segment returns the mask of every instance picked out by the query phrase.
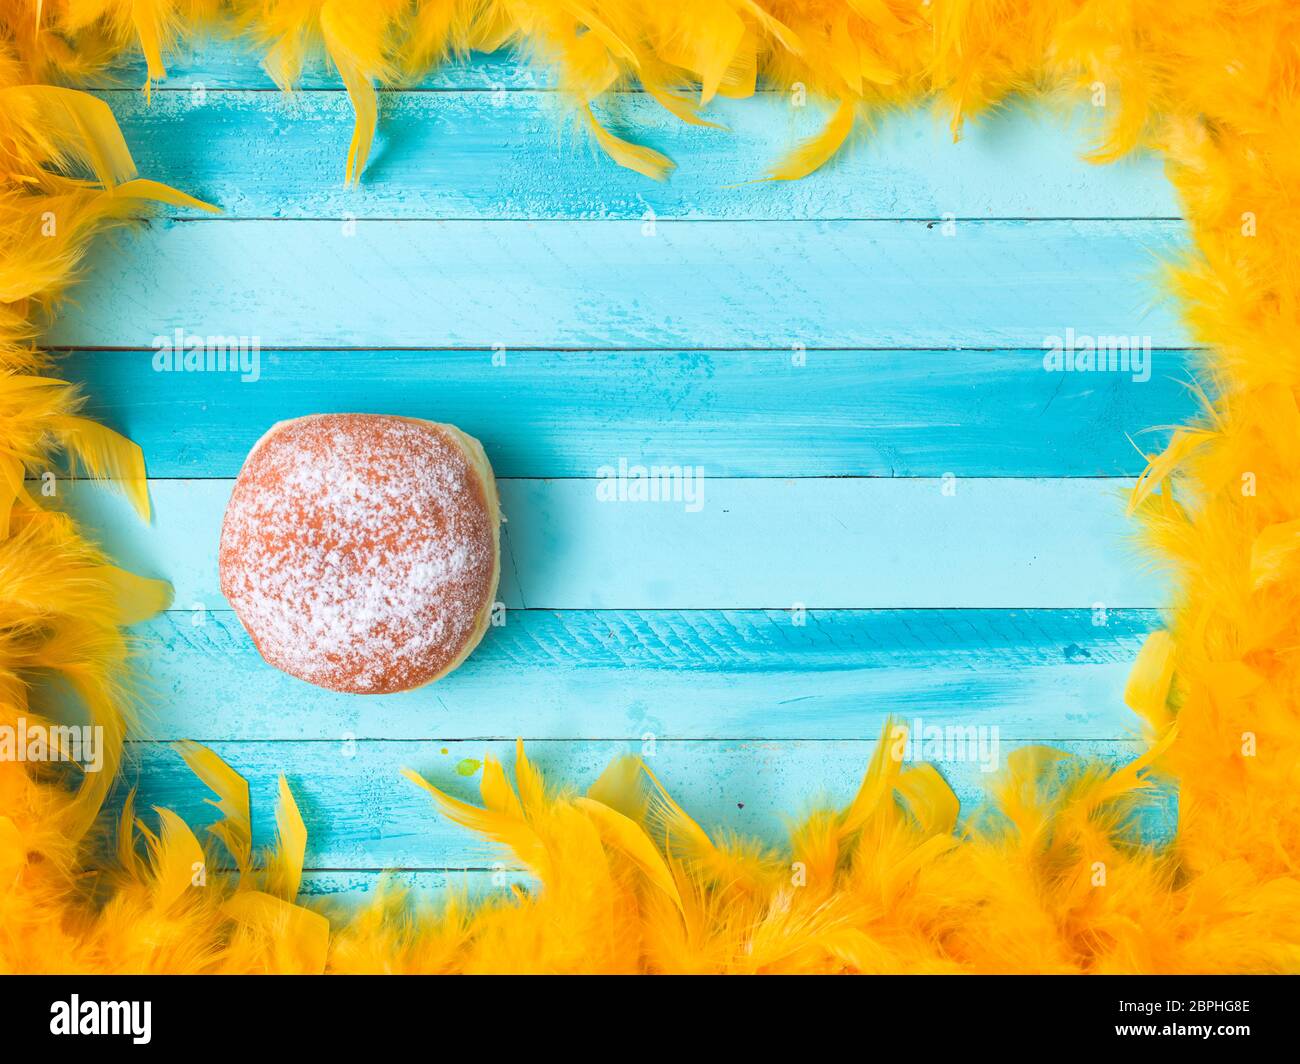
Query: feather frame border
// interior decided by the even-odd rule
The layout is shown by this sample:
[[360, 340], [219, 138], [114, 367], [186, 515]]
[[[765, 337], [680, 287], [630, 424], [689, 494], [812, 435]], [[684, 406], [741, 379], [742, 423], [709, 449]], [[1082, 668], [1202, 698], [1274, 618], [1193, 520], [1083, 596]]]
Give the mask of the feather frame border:
[[[375, 85], [410, 76], [452, 54], [516, 45], [553, 64], [600, 146], [622, 165], [662, 178], [671, 161], [602, 129], [590, 107], [608, 90], [634, 80], [681, 120], [696, 121], [713, 95], [750, 96], [760, 80], [834, 105], [827, 131], [771, 167], [770, 178], [799, 179], [824, 164], [876, 112], [931, 100], [949, 108], [954, 127], [1017, 96], [1100, 95], [1110, 119], [1091, 157], [1105, 163], [1139, 147], [1161, 151], [1188, 215], [1195, 249], [1167, 270], [1217, 388], [1203, 415], [1151, 458], [1131, 502], [1154, 561], [1172, 569], [1179, 589], [1167, 630], [1152, 634], [1136, 661], [1125, 698], [1149, 727], [1149, 753], [1114, 772], [1039, 748], [1019, 751], [990, 795], [990, 809], [959, 822], [955, 800], [936, 772], [887, 758], [888, 730], [851, 806], [808, 814], [779, 854], [743, 840], [712, 840], [641, 765], [618, 761], [585, 797], [549, 792], [520, 746], [512, 788], [499, 764], [485, 764], [480, 809], [428, 788], [445, 815], [506, 844], [545, 886], [471, 909], [462, 899], [419, 916], [390, 888], [333, 927], [297, 900], [306, 841], [301, 819], [282, 783], [277, 847], [258, 864], [250, 851], [246, 785], [206, 750], [181, 747], [223, 813], [206, 846], [166, 810], [155, 833], [131, 813], [121, 820], [117, 860], [88, 878], [86, 841], [112, 771], [75, 789], [0, 762], [1, 969], [99, 971], [900, 971], [1147, 972], [1300, 970], [1300, 722], [1297, 718], [1300, 512], [1297, 226], [1285, 195], [1300, 172], [1291, 134], [1300, 116], [1300, 13], [1283, 0], [1242, 7], [1219, 0], [965, 0], [595, 0], [582, 4], [512, 0], [233, 0], [0, 0], [0, 161], [0, 451], [7, 533], [0, 541], [0, 719], [30, 713], [27, 672], [52, 666], [71, 678], [119, 751], [130, 717], [128, 623], [165, 603], [166, 589], [112, 568], [64, 517], [33, 498], [26, 481], [62, 445], [93, 475], [114, 476], [147, 514], [139, 449], [76, 415], [77, 389], [52, 377], [34, 342], [38, 323], [73, 280], [91, 233], [135, 218], [149, 200], [179, 203], [184, 194], [138, 178], [108, 109], [67, 87], [133, 45], [144, 51], [151, 85], [180, 35], [215, 26], [257, 42], [277, 83], [290, 87], [308, 55], [323, 51], [339, 72], [359, 117], [344, 174], [359, 180], [373, 132]], [[1125, 828], [1158, 770], [1179, 782], [1180, 816], [1176, 842], [1158, 851], [1133, 844]], [[223, 855], [236, 865], [194, 891], [181, 874]], [[62, 220], [53, 238], [32, 228], [48, 212]], [[1098, 891], [1089, 873], [1101, 862], [1111, 888]]]

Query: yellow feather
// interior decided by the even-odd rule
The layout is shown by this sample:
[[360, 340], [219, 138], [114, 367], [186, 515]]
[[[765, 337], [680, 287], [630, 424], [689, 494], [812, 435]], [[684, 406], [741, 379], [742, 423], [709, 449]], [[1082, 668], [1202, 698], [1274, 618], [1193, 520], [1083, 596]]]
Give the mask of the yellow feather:
[[375, 79], [391, 79], [392, 73], [384, 54], [386, 40], [399, 5], [392, 0], [373, 0], [369, 7], [333, 0], [326, 0], [320, 7], [319, 28], [325, 51], [341, 76], [354, 110], [355, 120], [345, 170], [345, 182], [357, 184], [365, 167], [377, 126], [378, 99], [374, 84]]
[[534, 830], [517, 816], [478, 808], [451, 797], [433, 786], [412, 770], [403, 768], [402, 775], [429, 793], [443, 813], [452, 821], [510, 849], [522, 863], [544, 878], [549, 871], [550, 861], [546, 848]]
[[960, 807], [959, 799], [933, 765], [920, 764], [901, 771], [894, 788], [924, 833], [935, 835], [950, 835], [956, 828]]
[[166, 71], [162, 55], [163, 41], [169, 36], [168, 17], [171, 13], [169, 5], [156, 0], [131, 0], [132, 18], [140, 45], [147, 64], [147, 77], [145, 83], [146, 98], [148, 99], [153, 81], [166, 78]]
[[601, 148], [619, 165], [656, 180], [664, 181], [677, 164], [661, 153], [645, 146], [634, 144], [616, 136], [601, 126], [588, 104], [582, 110], [589, 128]]
[[740, 7], [747, 14], [754, 18], [763, 31], [773, 37], [784, 50], [796, 56], [803, 53], [804, 47], [798, 35], [791, 30], [787, 25], [771, 15], [755, 0], [741, 0]]
[[328, 955], [330, 924], [325, 916], [266, 893], [255, 891], [244, 891], [236, 894], [224, 903], [222, 910], [224, 914], [258, 939], [268, 955], [263, 971], [282, 974], [318, 974], [324, 971]]
[[1148, 635], [1130, 672], [1124, 695], [1126, 704], [1151, 724], [1157, 733], [1162, 733], [1171, 719], [1168, 704], [1176, 658], [1176, 647], [1170, 632], [1159, 630]]
[[1005, 769], [993, 785], [992, 792], [998, 807], [1016, 828], [1020, 839], [1026, 843], [1035, 843], [1042, 838], [1049, 822], [1047, 795], [1054, 782], [1054, 773], [1068, 754], [1039, 744], [1017, 748], [1008, 755]]
[[1294, 563], [1295, 551], [1300, 545], [1300, 519], [1271, 524], [1257, 534], [1251, 547], [1250, 576], [1252, 586], [1257, 589], [1281, 579]]
[[192, 772], [217, 795], [217, 799], [204, 799], [222, 814], [222, 819], [207, 830], [221, 840], [241, 871], [247, 871], [251, 864], [251, 816], [248, 785], [245, 780], [211, 749], [193, 741], [181, 741], [173, 745]]
[[587, 790], [587, 797], [621, 813], [639, 824], [644, 822], [649, 802], [649, 796], [642, 785], [644, 779], [641, 760], [630, 755], [614, 758]]
[[113, 622], [121, 626], [130, 626], [138, 624], [166, 610], [172, 600], [172, 587], [165, 581], [141, 577], [114, 566], [105, 565], [87, 568], [89, 579], [100, 581], [108, 588], [116, 609]]
[[1090, 800], [1094, 805], [1109, 802], [1135, 791], [1148, 789], [1154, 785], [1150, 773], [1152, 768], [1171, 747], [1177, 738], [1176, 728], [1170, 727], [1160, 739], [1139, 756], [1129, 761], [1104, 777], [1089, 796]]
[[267, 874], [267, 892], [287, 901], [296, 900], [301, 884], [307, 841], [306, 827], [284, 776], [279, 776], [279, 795], [275, 812], [277, 831], [276, 845], [268, 861]]
[[25, 469], [23, 462], [18, 457], [0, 457], [0, 539], [8, 538], [10, 527], [10, 520], [14, 503], [26, 495], [24, 483]]
[[141, 865], [135, 846], [135, 788], [132, 788], [124, 799], [117, 832], [116, 856], [120, 869], [130, 879], [137, 879], [142, 875]]
[[514, 771], [523, 813], [528, 816], [534, 816], [541, 812], [546, 803], [544, 781], [527, 756], [522, 739], [517, 739]]
[[1173, 435], [1165, 450], [1158, 455], [1151, 458], [1148, 465], [1132, 489], [1128, 505], [1128, 512], [1131, 516], [1145, 500], [1184, 462], [1200, 448], [1214, 439], [1216, 434], [1205, 430], [1179, 429]]
[[377, 95], [373, 85], [361, 69], [344, 54], [331, 52], [331, 56], [342, 77], [355, 112], [355, 125], [349, 148], [345, 170], [345, 182], [352, 184], [358, 183], [366, 164], [377, 125], [378, 111]]
[[[18, 162], [19, 152], [27, 152], [26, 176], [35, 177], [37, 164], [48, 164], [64, 171], [86, 166], [106, 189], [135, 176], [135, 165], [109, 105], [101, 99], [76, 90], [48, 85], [0, 86], [0, 112], [20, 120], [26, 141], [16, 143], [11, 165]], [[5, 151], [0, 146], [0, 160]]]
[[173, 206], [197, 209], [213, 213], [219, 212], [220, 208], [196, 198], [165, 184], [152, 180], [137, 178], [123, 183], [110, 190], [110, 194], [120, 199], [137, 199], [169, 204]]
[[[671, 867], [678, 861], [683, 869], [689, 869], [688, 880], [701, 879], [711, 885], [746, 890], [755, 886], [756, 865], [743, 850], [737, 851], [715, 843], [706, 832], [669, 793], [645, 762], [640, 760], [639, 765], [651, 784], [645, 816], [647, 826], [657, 835]], [[685, 892], [680, 892], [685, 905]]]
[[520, 820], [524, 819], [524, 811], [519, 799], [505, 777], [504, 770], [499, 761], [490, 755], [485, 755], [480, 783], [480, 791], [487, 809]]
[[150, 845], [151, 872], [153, 881], [153, 907], [160, 912], [166, 912], [188, 894], [201, 890], [207, 871], [203, 851], [193, 833], [180, 817], [170, 810], [154, 807], [161, 823], [161, 833], [157, 836], [147, 833], [146, 838]]
[[104, 426], [84, 418], [73, 416], [62, 416], [51, 419], [51, 428], [73, 458], [93, 477], [108, 479], [122, 490], [143, 520], [148, 521], [151, 515], [143, 453], [139, 446]]
[[851, 803], [841, 814], [839, 831], [842, 837], [860, 829], [872, 815], [876, 813], [891, 796], [901, 767], [901, 759], [895, 754], [906, 740], [907, 731], [887, 719], [867, 770]]
[[841, 147], [852, 131], [855, 120], [855, 104], [849, 100], [842, 100], [823, 131], [795, 149], [771, 170], [767, 176], [769, 180], [796, 180], [806, 177], [824, 165]]
[[706, 105], [716, 95], [745, 37], [745, 24], [738, 15], [724, 4], [702, 6], [690, 26], [671, 41], [660, 53], [667, 62], [694, 72], [700, 83], [700, 105]]
[[639, 825], [627, 817], [613, 809], [589, 798], [579, 797], [572, 800], [596, 825], [604, 842], [625, 855], [658, 887], [670, 897], [679, 910], [683, 907], [681, 897], [673, 877], [662, 856]]

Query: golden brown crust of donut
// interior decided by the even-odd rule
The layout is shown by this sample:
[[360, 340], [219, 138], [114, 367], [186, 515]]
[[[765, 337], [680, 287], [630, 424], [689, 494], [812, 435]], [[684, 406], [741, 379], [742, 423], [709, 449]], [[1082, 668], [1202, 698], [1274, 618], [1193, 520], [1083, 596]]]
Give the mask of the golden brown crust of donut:
[[236, 482], [223, 524], [219, 554], [222, 590], [268, 663], [320, 687], [355, 693], [385, 693], [406, 690], [434, 681], [461, 664], [488, 627], [499, 575], [499, 501], [490, 467], [480, 443], [451, 426], [401, 417], [344, 414], [307, 417], [277, 424], [254, 446]]

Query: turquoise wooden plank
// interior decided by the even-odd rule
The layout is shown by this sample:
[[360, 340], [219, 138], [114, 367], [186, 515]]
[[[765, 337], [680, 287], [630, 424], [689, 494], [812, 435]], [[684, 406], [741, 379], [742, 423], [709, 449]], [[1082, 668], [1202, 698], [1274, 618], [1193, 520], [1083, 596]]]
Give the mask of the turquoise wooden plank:
[[[212, 748], [249, 780], [255, 845], [273, 841], [277, 776], [286, 774], [309, 830], [307, 866], [320, 869], [444, 868], [490, 868], [504, 857], [499, 850], [443, 819], [423, 792], [398, 774], [403, 766], [414, 768], [447, 790], [467, 800], [477, 799], [477, 777], [460, 776], [458, 767], [487, 753], [512, 763], [513, 743], [418, 741], [215, 743]], [[841, 804], [853, 796], [876, 743], [864, 741], [755, 743], [659, 741], [647, 761], [665, 785], [706, 829], [729, 828], [775, 842], [783, 837], [790, 817], [822, 800]], [[194, 826], [216, 820], [208, 792], [169, 746], [136, 743], [123, 783], [137, 783], [136, 809], [172, 808]], [[641, 751], [640, 743], [563, 742], [531, 743], [528, 754], [555, 782], [584, 790], [616, 755]], [[969, 811], [980, 801], [992, 775], [972, 758], [935, 763]], [[1058, 743], [1064, 749], [1116, 763], [1133, 758], [1140, 743]], [[1173, 815], [1172, 797], [1162, 792], [1155, 825], [1167, 830]], [[1003, 763], [1013, 744], [998, 742], [998, 762]], [[109, 813], [116, 811], [126, 786], [120, 786]]]
[[[183, 42], [165, 54], [166, 78], [153, 84], [153, 94], [214, 89], [252, 89], [272, 91], [276, 87], [261, 65], [262, 52], [242, 41], [213, 37], [201, 37]], [[424, 91], [509, 91], [552, 88], [554, 79], [546, 65], [534, 64], [511, 49], [475, 54], [450, 60], [417, 80], [412, 86]], [[142, 87], [147, 74], [142, 56], [130, 53], [108, 68], [92, 71], [84, 81], [84, 86], [103, 89]], [[337, 72], [321, 57], [309, 60], [297, 85], [300, 89], [338, 89], [342, 86]]]
[[1157, 158], [1144, 156], [1122, 166], [1098, 167], [1083, 161], [1087, 112], [1066, 118], [1012, 112], [953, 143], [946, 118], [918, 111], [897, 115], [851, 144], [832, 165], [804, 182], [754, 182], [793, 145], [819, 131], [828, 117], [820, 107], [793, 108], [780, 93], [741, 101], [718, 101], [708, 112], [725, 131], [681, 123], [642, 93], [619, 93], [603, 105], [628, 135], [669, 155], [680, 165], [669, 182], [656, 182], [613, 164], [569, 118], [554, 93], [392, 92], [380, 96], [379, 131], [362, 185], [347, 188], [341, 179], [354, 124], [351, 105], [344, 92], [157, 92], [151, 102], [134, 90], [102, 93], [116, 114], [142, 173], [219, 204], [228, 217], [551, 218], [756, 218], [875, 218], [1176, 217], [1180, 211]]
[[[834, 479], [705, 479], [702, 508], [691, 513], [690, 504], [601, 501], [597, 480], [503, 480], [502, 600], [511, 608], [609, 609], [818, 608], [1089, 608], [1098, 601], [1110, 608], [1161, 608], [1167, 599], [1166, 580], [1143, 563], [1129, 541], [1135, 532], [1122, 514], [1128, 481], [1101, 479], [981, 479], [959, 480], [842, 478]], [[180, 608], [221, 608], [216, 561], [220, 524], [233, 482], [226, 480], [156, 480], [149, 483], [156, 519], [147, 529], [110, 487], [90, 482], [65, 482], [62, 497], [123, 566], [172, 580]]]
[[262, 351], [257, 382], [243, 382], [235, 374], [155, 372], [153, 351], [76, 351], [61, 361], [59, 374], [85, 385], [91, 414], [127, 434], [144, 449], [149, 472], [158, 477], [226, 477], [235, 475], [253, 444], [273, 422], [313, 413], [363, 411], [450, 421], [483, 441], [496, 472], [507, 477], [591, 476], [594, 456], [616, 454], [649, 465], [669, 456], [718, 476], [1053, 476], [1138, 475], [1145, 461], [1131, 440], [1158, 451], [1164, 436], [1143, 434], [1148, 427], [1179, 424], [1196, 413], [1196, 399], [1184, 382], [1193, 379], [1195, 351], [1154, 351], [1146, 382], [1120, 373], [1046, 373], [1041, 351], [817, 351], [796, 367], [789, 352], [659, 352], [523, 351], [512, 353], [503, 368], [481, 351]]
[[1190, 346], [1174, 305], [1157, 297], [1158, 258], [1185, 246], [1181, 222], [971, 222], [947, 237], [940, 226], [909, 222], [662, 222], [646, 237], [639, 221], [534, 222], [336, 221], [215, 221], [173, 223], [104, 240], [88, 257], [89, 275], [44, 342], [69, 347], [144, 347], [175, 333], [256, 338], [262, 347], [503, 347], [525, 347], [776, 348], [953, 347], [1043, 347], [1046, 338], [1068, 334], [1145, 336], [1154, 348]]
[[785, 611], [509, 611], [465, 664], [437, 684], [404, 694], [359, 698], [315, 688], [265, 665], [232, 612], [171, 612], [140, 628], [141, 680], [148, 695], [144, 733], [154, 739], [407, 739], [436, 734], [450, 738], [601, 738], [849, 739], [878, 734], [890, 714], [941, 724], [995, 724], [1007, 740], [1131, 738], [1137, 721], [1123, 702], [1124, 685], [1144, 636], [1160, 622], [1148, 611], [815, 611], [801, 616]]
[[516, 884], [525, 889], [537, 887], [532, 877], [521, 871], [490, 868], [484, 869], [416, 870], [304, 870], [299, 898], [317, 906], [332, 915], [336, 907], [347, 911], [373, 900], [381, 882], [386, 882], [390, 888], [406, 891], [412, 900], [431, 902], [436, 905], [453, 893], [478, 901], [494, 898], [511, 899]]

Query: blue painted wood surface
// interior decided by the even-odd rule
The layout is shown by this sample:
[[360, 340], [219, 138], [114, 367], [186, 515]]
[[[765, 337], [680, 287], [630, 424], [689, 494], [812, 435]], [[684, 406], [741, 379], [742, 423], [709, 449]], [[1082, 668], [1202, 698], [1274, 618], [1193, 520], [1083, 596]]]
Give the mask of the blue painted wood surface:
[[[241, 43], [218, 37], [190, 39], [169, 51], [165, 58], [167, 78], [153, 84], [153, 92], [243, 89], [275, 90], [276, 86], [261, 65], [261, 53]], [[508, 49], [490, 53], [477, 53], [454, 59], [401, 86], [407, 90], [432, 91], [458, 90], [511, 91], [553, 88], [553, 81], [546, 67], [529, 63], [526, 58]], [[93, 71], [85, 83], [86, 88], [140, 91], [146, 77], [146, 66], [142, 56], [123, 56], [116, 66]], [[338, 76], [323, 55], [307, 57], [296, 88], [341, 90]]]
[[[318, 690], [263, 664], [231, 611], [171, 611], [139, 630], [151, 651], [142, 669], [149, 702], [143, 730], [152, 739], [417, 739], [431, 732], [448, 739], [511, 739], [522, 732], [539, 739], [639, 740], [646, 734], [681, 738], [848, 739], [879, 735], [890, 714], [943, 727], [968, 723], [996, 726], [1007, 741], [1127, 739], [1136, 724], [1121, 700], [1128, 669], [1146, 633], [1159, 624], [1152, 611], [1090, 610], [861, 610], [761, 611], [715, 610], [509, 611], [462, 668], [435, 685], [402, 694], [361, 698]], [[281, 714], [277, 707], [310, 705], [310, 712]]]
[[[278, 774], [286, 774], [311, 830], [306, 861], [311, 868], [378, 869], [390, 867], [424, 869], [491, 868], [497, 861], [512, 866], [496, 847], [446, 821], [432, 807], [427, 795], [396, 772], [401, 765], [413, 768], [466, 801], [477, 796], [477, 774], [470, 763], [488, 754], [512, 761], [514, 743], [442, 740], [435, 736], [421, 741], [216, 742], [212, 748], [249, 779], [255, 844], [269, 844], [275, 835], [273, 814]], [[657, 739], [653, 745], [595, 740], [532, 742], [529, 757], [545, 772], [579, 790], [589, 786], [612, 759], [627, 753], [644, 755], [658, 777], [708, 831], [723, 827], [749, 832], [773, 843], [783, 838], [790, 818], [820, 803], [845, 803], [852, 797], [875, 747], [874, 741], [689, 741]], [[172, 749], [154, 744], [135, 744], [124, 782], [138, 782], [137, 808], [165, 805], [199, 826], [217, 819], [206, 791]], [[976, 759], [936, 762], [968, 809], [979, 803], [989, 778]], [[1132, 758], [1141, 747], [1136, 742], [1058, 743], [1062, 749], [1116, 763]], [[1159, 808], [1171, 808], [1171, 796], [1162, 793]], [[1004, 759], [1013, 744], [1004, 743], [998, 753]]]
[[1153, 351], [1149, 380], [1118, 373], [1053, 373], [1043, 370], [1043, 351], [815, 351], [798, 360], [791, 351], [648, 352], [510, 351], [503, 367], [480, 351], [262, 351], [256, 384], [230, 374], [154, 372], [152, 351], [74, 351], [63, 361], [62, 374], [85, 385], [90, 411], [143, 446], [154, 477], [232, 477], [263, 430], [277, 421], [313, 413], [363, 411], [450, 421], [483, 441], [498, 477], [584, 477], [610, 455], [636, 462], [700, 465], [714, 477], [861, 476], [1111, 476], [1140, 474], [1146, 452], [1160, 449], [1168, 433], [1146, 430], [1180, 423], [1195, 412], [1196, 399], [1185, 383], [1193, 378], [1197, 351]]
[[562, 98], [533, 91], [394, 92], [381, 94], [378, 138], [360, 187], [347, 188], [339, 181], [352, 132], [352, 110], [345, 93], [337, 90], [294, 93], [157, 91], [150, 103], [134, 90], [102, 94], [116, 112], [142, 170], [220, 205], [229, 217], [288, 217], [627, 218], [659, 217], [780, 219], [803, 218], [1090, 218], [1176, 216], [1179, 210], [1153, 156], [1103, 169], [1083, 161], [1078, 154], [1090, 117], [1087, 111], [1059, 117], [1014, 111], [994, 124], [976, 125], [954, 146], [946, 117], [923, 111], [908, 112], [853, 141], [835, 165], [810, 182], [754, 182], [794, 142], [819, 132], [828, 117], [821, 107], [794, 108], [781, 93], [743, 101], [717, 101], [710, 114], [725, 130], [683, 124], [642, 93], [617, 93], [606, 106], [626, 134], [665, 153], [679, 164], [670, 182], [652, 183], [592, 150], [587, 135], [565, 117]]
[[[704, 479], [702, 508], [693, 513], [687, 503], [620, 503], [601, 500], [595, 479], [501, 480], [499, 485], [504, 516], [500, 598], [509, 608], [588, 609], [832, 608], [1091, 608], [1160, 608], [1167, 598], [1164, 580], [1142, 563], [1123, 512], [1128, 481], [1099, 479], [892, 479], [882, 478], [774, 479]], [[103, 485], [84, 482], [64, 487], [70, 508], [102, 533], [104, 545], [133, 570], [170, 579], [181, 608], [223, 609], [216, 559], [221, 520], [233, 484], [232, 480], [150, 481], [155, 520], [146, 529], [121, 497]]]
[[650, 237], [639, 221], [248, 220], [204, 219], [128, 231], [103, 240], [87, 259], [92, 272], [47, 336], [57, 346], [146, 347], [179, 328], [189, 334], [255, 336], [263, 347], [573, 347], [691, 349], [752, 347], [1043, 348], [1047, 337], [1067, 334], [1139, 336], [1155, 348], [1188, 346], [1188, 335], [1170, 301], [1157, 297], [1158, 262], [1182, 249], [1181, 223], [1169, 221], [969, 221], [947, 236], [939, 224], [890, 221], [660, 221]]
[[[730, 132], [679, 127], [633, 92], [612, 99], [607, 116], [681, 164], [668, 186], [617, 169], [571, 132], [548, 78], [507, 55], [454, 65], [405, 92], [384, 93], [375, 161], [358, 190], [339, 183], [351, 114], [328, 75], [309, 72], [304, 94], [282, 98], [239, 50], [215, 45], [181, 57], [152, 103], [101, 80], [146, 176], [177, 183], [228, 208], [217, 221], [168, 220], [100, 242], [88, 281], [46, 339], [67, 350], [65, 375], [86, 383], [93, 411], [143, 444], [156, 518], [147, 528], [106, 488], [60, 482], [61, 497], [127, 566], [175, 581], [174, 609], [139, 629], [148, 709], [129, 772], [142, 806], [167, 804], [199, 824], [212, 819], [203, 788], [162, 741], [185, 736], [210, 742], [251, 780], [257, 841], [269, 842], [276, 774], [289, 775], [310, 830], [308, 893], [352, 897], [394, 866], [412, 886], [498, 891], [518, 878], [495, 867], [501, 856], [441, 819], [396, 769], [407, 764], [470, 798], [473, 762], [522, 735], [543, 767], [582, 787], [617, 753], [647, 749], [656, 771], [703, 823], [779, 838], [786, 815], [851, 794], [886, 716], [998, 727], [1002, 759], [1016, 743], [1044, 742], [1118, 762], [1136, 751], [1137, 722], [1121, 702], [1128, 665], [1168, 591], [1141, 562], [1122, 512], [1124, 493], [1148, 452], [1193, 408], [1182, 383], [1196, 371], [1187, 333], [1155, 285], [1161, 259], [1184, 245], [1178, 207], [1152, 159], [1100, 170], [1079, 162], [1091, 116], [1005, 115], [973, 127], [956, 147], [938, 118], [912, 113], [883, 124], [832, 166], [802, 183], [740, 185], [820, 120], [775, 93], [717, 108]], [[215, 546], [223, 504], [247, 447], [276, 419], [345, 408], [450, 420], [482, 438], [501, 477], [507, 518], [501, 598], [512, 608], [462, 670], [427, 690], [378, 699], [320, 692], [263, 665], [216, 589]], [[151, 339], [175, 330], [260, 337], [260, 380], [151, 371]], [[618, 459], [704, 467], [705, 508], [599, 503], [592, 477]], [[1041, 366], [1044, 340], [1067, 329], [1151, 337], [1152, 375], [1050, 373]], [[939, 764], [969, 810], [988, 778], [976, 763]], [[1153, 818], [1167, 830], [1175, 805], [1162, 793]]]

